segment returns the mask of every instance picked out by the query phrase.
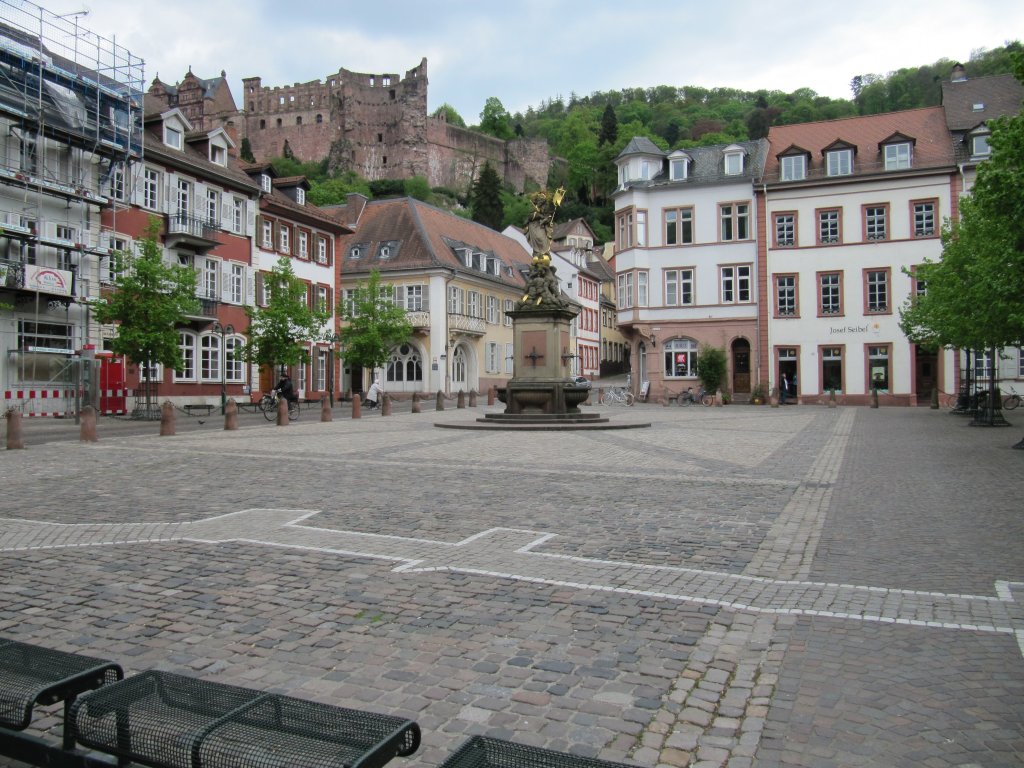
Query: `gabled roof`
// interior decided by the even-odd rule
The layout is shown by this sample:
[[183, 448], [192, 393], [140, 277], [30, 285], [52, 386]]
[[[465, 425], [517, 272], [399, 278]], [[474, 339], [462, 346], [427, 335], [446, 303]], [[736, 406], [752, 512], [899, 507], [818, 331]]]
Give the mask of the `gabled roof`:
[[148, 125], [143, 135], [145, 160], [157, 163], [164, 163], [171, 167], [183, 168], [201, 178], [216, 179], [219, 183], [231, 186], [253, 196], [259, 191], [259, 186], [252, 181], [233, 159], [229, 157], [227, 166], [218, 165], [209, 160], [207, 156], [190, 143], [185, 143], [180, 151], [164, 145], [160, 129], [161, 123], [154, 125]]
[[566, 222], [559, 223], [555, 225], [552, 239], [554, 241], [561, 241], [573, 234], [573, 230], [579, 225], [583, 225], [592, 240], [596, 237], [586, 220], [580, 217]]
[[[968, 130], [984, 122], [1000, 116], [1015, 114], [1021, 110], [1024, 99], [1024, 86], [1010, 74], [1002, 74], [951, 82], [942, 82], [942, 104], [945, 109], [947, 125], [950, 131], [957, 132]], [[980, 108], [974, 109], [977, 104]]]
[[[342, 237], [339, 254], [343, 261], [342, 274], [361, 273], [376, 268], [383, 272], [444, 268], [518, 288], [525, 284], [520, 270], [529, 266], [531, 255], [516, 241], [487, 227], [411, 198], [394, 198], [368, 202], [362, 212], [356, 232]], [[513, 267], [511, 276], [504, 268], [499, 276], [468, 269], [455, 253], [456, 247], [466, 247], [498, 258], [505, 267]], [[396, 245], [387, 259], [379, 259], [379, 247], [382, 243]], [[361, 245], [360, 259], [350, 259], [349, 254], [351, 246]]]
[[[883, 173], [884, 166], [880, 146], [887, 139], [898, 133], [915, 143], [911, 170], [947, 168], [955, 165], [953, 146], [946, 125], [943, 107], [926, 108], [808, 123], [774, 126], [770, 128], [768, 139], [770, 147], [763, 174], [766, 180], [777, 181], [779, 177], [779, 156], [788, 153], [793, 145], [806, 148], [810, 154], [809, 178], [823, 178], [823, 152], [830, 147], [842, 145], [857, 148], [857, 158], [854, 164], [852, 178], [862, 175]], [[842, 176], [836, 180], [849, 180], [852, 176]]]

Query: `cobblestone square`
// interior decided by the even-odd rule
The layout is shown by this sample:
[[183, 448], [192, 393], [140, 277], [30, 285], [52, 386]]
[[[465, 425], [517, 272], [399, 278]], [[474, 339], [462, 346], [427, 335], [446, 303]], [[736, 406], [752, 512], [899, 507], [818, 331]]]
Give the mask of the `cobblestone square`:
[[0, 500], [0, 636], [114, 659], [130, 673], [161, 669], [416, 719], [425, 737], [413, 764], [435, 766], [474, 733], [645, 766], [1015, 766], [1024, 763], [1024, 452], [1010, 450], [1022, 430], [972, 428], [959, 418], [925, 408], [669, 408], [603, 408], [614, 421], [651, 421], [651, 429], [554, 433], [441, 430], [434, 422], [476, 419], [487, 407], [365, 418], [186, 432], [173, 437], [103, 433], [98, 444], [57, 441], [29, 447], [0, 456], [5, 492]]

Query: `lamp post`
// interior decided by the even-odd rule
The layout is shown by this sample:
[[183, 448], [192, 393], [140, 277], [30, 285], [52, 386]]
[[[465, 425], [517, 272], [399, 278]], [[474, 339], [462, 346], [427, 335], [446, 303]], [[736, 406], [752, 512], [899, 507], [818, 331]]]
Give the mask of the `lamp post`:
[[234, 330], [233, 325], [229, 324], [224, 326], [219, 322], [215, 321], [211, 329], [220, 336], [221, 365], [221, 415], [225, 415], [226, 405], [226, 384], [227, 360], [226, 337], [234, 335]]

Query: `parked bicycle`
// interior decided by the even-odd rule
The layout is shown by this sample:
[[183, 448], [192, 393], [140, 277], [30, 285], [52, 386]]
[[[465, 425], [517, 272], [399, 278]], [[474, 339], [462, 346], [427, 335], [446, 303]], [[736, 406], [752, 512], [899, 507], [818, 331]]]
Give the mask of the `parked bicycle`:
[[1021, 399], [1020, 395], [1014, 393], [1006, 396], [1003, 400], [1002, 408], [1006, 410], [1012, 410], [1017, 408], [1021, 403]]
[[676, 398], [677, 405], [682, 406], [687, 406], [697, 404], [701, 404], [705, 406], [711, 406], [714, 402], [714, 395], [708, 392], [702, 385], [700, 389], [696, 394], [690, 387]]
[[[277, 390], [273, 389], [259, 400], [258, 406], [268, 421], [273, 421], [277, 419], [278, 405], [280, 400], [280, 396]], [[293, 421], [298, 419], [300, 414], [299, 403], [293, 400], [288, 402], [288, 412], [289, 420]]]
[[635, 399], [633, 394], [625, 388], [617, 387], [610, 387], [604, 394], [602, 400], [603, 404], [607, 406], [614, 404], [620, 404], [628, 406], [633, 405]]

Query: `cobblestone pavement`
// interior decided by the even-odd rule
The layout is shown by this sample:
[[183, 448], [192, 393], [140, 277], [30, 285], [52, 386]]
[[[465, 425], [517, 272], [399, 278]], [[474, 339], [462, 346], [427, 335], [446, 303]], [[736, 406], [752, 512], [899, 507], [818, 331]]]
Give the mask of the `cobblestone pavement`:
[[425, 733], [415, 764], [436, 766], [470, 734], [478, 733], [645, 766], [1015, 766], [1024, 763], [1024, 452], [1009, 450], [1021, 430], [972, 428], [957, 417], [927, 409], [691, 408], [600, 408], [616, 421], [652, 421], [651, 429], [599, 432], [519, 433], [436, 429], [434, 422], [475, 419], [487, 408], [251, 427], [235, 432], [199, 430], [171, 437], [115, 435], [91, 444], [54, 442], [0, 455], [6, 493], [0, 500], [0, 635], [119, 660], [129, 673], [154, 668], [415, 718]]

